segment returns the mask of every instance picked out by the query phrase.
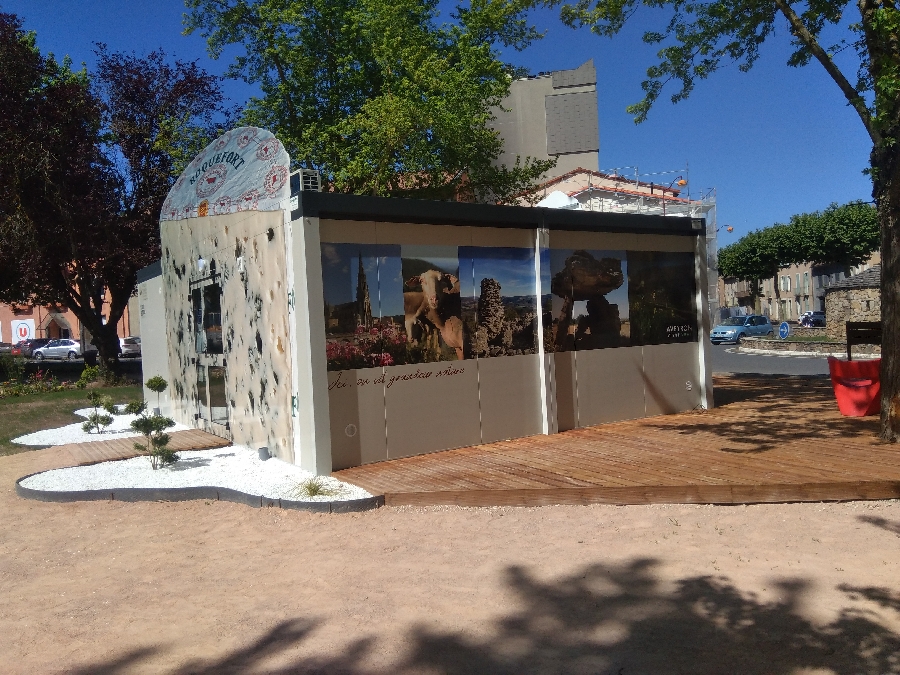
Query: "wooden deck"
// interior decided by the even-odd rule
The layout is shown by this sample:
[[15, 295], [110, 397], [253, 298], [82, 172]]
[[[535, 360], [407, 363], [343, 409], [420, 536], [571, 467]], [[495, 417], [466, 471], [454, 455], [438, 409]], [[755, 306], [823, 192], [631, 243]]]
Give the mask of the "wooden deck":
[[[142, 454], [134, 449], [134, 443], [141, 440], [140, 436], [57, 446], [56, 450], [67, 466], [88, 465], [106, 461], [128, 459]], [[226, 439], [198, 430], [193, 429], [184, 431], [179, 431], [170, 433], [169, 447], [176, 451], [208, 449], [228, 446], [232, 443]]]
[[389, 461], [336, 472], [332, 475], [384, 497], [386, 505], [541, 505], [550, 504], [745, 503], [900, 498], [900, 445], [880, 444], [877, 439], [878, 418], [844, 418], [838, 413], [830, 382], [819, 378], [745, 377], [715, 378], [717, 407], [712, 410], [636, 420]]

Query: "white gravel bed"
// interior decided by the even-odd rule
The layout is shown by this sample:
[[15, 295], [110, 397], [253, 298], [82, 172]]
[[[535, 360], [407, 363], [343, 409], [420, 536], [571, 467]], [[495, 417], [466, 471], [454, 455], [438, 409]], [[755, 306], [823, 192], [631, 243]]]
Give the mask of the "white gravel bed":
[[314, 477], [314, 474], [295, 465], [273, 458], [266, 461], [259, 460], [258, 452], [238, 446], [208, 450], [178, 452], [179, 460], [175, 463], [153, 471], [148, 457], [143, 456], [130, 459], [47, 471], [28, 478], [20, 483], [27, 488], [46, 491], [110, 490], [134, 488], [220, 487], [268, 498], [312, 502], [353, 500], [372, 497], [366, 490], [330, 477], [320, 477], [319, 482], [335, 493], [311, 497], [298, 495], [296, 491], [299, 483]]
[[[77, 423], [54, 429], [44, 430], [21, 436], [12, 440], [13, 443], [44, 446], [54, 446], [67, 444], [109, 440], [117, 438], [127, 438], [141, 435], [129, 429], [131, 422], [136, 419], [136, 415], [117, 415], [113, 417], [113, 423], [101, 433], [87, 433], [82, 430], [81, 423]], [[94, 411], [93, 407], [74, 411], [74, 414], [87, 418]], [[177, 423], [166, 431], [170, 432], [186, 430], [190, 428]]]

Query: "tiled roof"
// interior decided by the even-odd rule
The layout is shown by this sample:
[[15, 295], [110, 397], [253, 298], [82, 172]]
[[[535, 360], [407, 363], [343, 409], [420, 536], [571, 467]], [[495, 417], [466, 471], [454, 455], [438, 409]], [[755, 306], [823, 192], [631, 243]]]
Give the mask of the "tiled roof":
[[860, 288], [880, 288], [881, 274], [880, 269], [880, 265], [874, 265], [869, 269], [834, 283], [825, 288], [826, 293], [833, 290], [838, 290]]

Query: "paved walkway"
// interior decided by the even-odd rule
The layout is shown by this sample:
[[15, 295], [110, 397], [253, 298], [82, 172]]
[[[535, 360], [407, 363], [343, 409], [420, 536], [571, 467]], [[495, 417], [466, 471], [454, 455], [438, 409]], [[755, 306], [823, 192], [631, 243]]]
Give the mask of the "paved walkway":
[[878, 442], [878, 418], [844, 418], [838, 413], [830, 382], [817, 378], [735, 376], [715, 378], [717, 408], [709, 411], [656, 417], [586, 428], [548, 436], [537, 436], [395, 460], [335, 472], [334, 476], [385, 497], [386, 504], [529, 505], [606, 503], [619, 504], [673, 503], [745, 503], [900, 498], [900, 447]]
[[[134, 443], [142, 439], [138, 437], [128, 437], [104, 441], [97, 441], [56, 446], [55, 451], [59, 459], [59, 466], [72, 466], [96, 464], [100, 462], [127, 459], [144, 454], [134, 449]], [[193, 429], [170, 433], [169, 447], [175, 451], [197, 450], [224, 447], [232, 444], [229, 440], [198, 430]]]

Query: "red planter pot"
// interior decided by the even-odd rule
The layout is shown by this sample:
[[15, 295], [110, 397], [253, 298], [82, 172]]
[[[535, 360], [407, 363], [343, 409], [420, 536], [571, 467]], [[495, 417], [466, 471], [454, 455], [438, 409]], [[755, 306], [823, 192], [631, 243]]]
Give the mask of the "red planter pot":
[[880, 359], [856, 361], [850, 361], [829, 357], [828, 361], [831, 378], [838, 406], [842, 416], [867, 416], [879, 414], [881, 409], [880, 382]]

